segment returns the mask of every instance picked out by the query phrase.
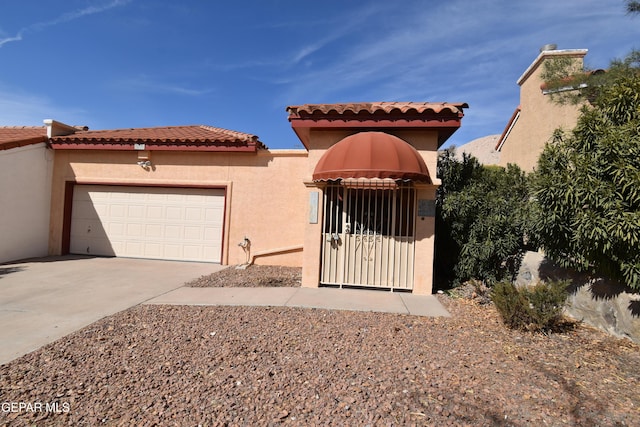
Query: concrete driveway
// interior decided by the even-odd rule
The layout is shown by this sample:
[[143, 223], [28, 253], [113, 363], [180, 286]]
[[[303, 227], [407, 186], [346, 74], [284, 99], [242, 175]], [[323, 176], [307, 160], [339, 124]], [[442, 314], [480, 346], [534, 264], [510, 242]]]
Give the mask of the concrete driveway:
[[149, 260], [139, 259], [66, 256], [62, 257], [50, 257], [0, 265], [0, 364], [6, 363], [98, 320], [180, 287], [188, 281], [217, 271], [225, 267], [217, 264]]

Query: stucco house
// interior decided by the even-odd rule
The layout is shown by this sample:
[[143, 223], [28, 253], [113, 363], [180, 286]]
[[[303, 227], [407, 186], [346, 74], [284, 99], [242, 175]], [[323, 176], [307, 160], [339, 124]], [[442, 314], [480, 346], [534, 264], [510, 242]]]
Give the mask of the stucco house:
[[[105, 130], [91, 130], [46, 119], [40, 137], [42, 182], [38, 183], [42, 226], [36, 234], [41, 248], [26, 256], [75, 254], [132, 257], [234, 264], [251, 263], [303, 267], [303, 286], [348, 286], [411, 291], [418, 294], [431, 294], [433, 278], [434, 201], [439, 181], [436, 176], [437, 150], [461, 124], [465, 103], [378, 103], [300, 105], [287, 107], [289, 122], [306, 149], [300, 150], [269, 150], [256, 135], [207, 126], [182, 126]], [[16, 214], [11, 223], [23, 226], [27, 223]], [[7, 257], [23, 257], [23, 251]], [[7, 193], [7, 201], [18, 196]]]
[[47, 135], [45, 126], [37, 127], [0, 127], [0, 263], [23, 258], [47, 256], [48, 250], [48, 241], [51, 182], [53, 167], [53, 153], [47, 146]]
[[582, 69], [584, 58], [588, 51], [587, 49], [568, 49], [558, 50], [555, 45], [545, 45], [535, 59], [523, 73], [517, 81], [520, 88], [520, 103], [513, 113], [496, 144], [495, 149], [499, 154], [499, 165], [505, 166], [510, 163], [516, 164], [526, 172], [532, 171], [536, 166], [538, 157], [542, 152], [546, 143], [551, 139], [554, 131], [559, 128], [566, 130], [571, 130], [577, 122], [581, 107], [574, 105], [560, 105], [551, 101], [548, 91], [544, 90], [544, 82], [541, 76], [544, 70], [544, 65], [546, 61], [562, 58], [573, 60], [577, 69]]

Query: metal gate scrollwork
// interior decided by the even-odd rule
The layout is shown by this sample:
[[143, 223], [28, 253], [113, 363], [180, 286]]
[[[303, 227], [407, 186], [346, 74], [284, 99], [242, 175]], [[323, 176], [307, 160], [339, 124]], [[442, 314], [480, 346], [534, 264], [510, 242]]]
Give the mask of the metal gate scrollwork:
[[412, 289], [413, 284], [416, 195], [415, 191], [409, 183], [398, 182], [386, 180], [355, 180], [333, 182], [326, 186], [324, 193], [324, 212], [321, 283], [342, 286], [358, 286], [394, 289]]

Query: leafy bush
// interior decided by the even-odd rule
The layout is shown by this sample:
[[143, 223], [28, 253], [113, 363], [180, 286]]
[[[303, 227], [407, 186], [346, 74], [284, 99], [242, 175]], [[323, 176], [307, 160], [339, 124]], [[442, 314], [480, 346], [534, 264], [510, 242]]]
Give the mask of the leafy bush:
[[452, 283], [459, 284], [465, 280], [456, 280], [455, 267], [460, 257], [461, 248], [458, 239], [453, 239], [454, 228], [458, 228], [462, 225], [456, 225], [451, 217], [443, 217], [443, 206], [449, 195], [458, 193], [476, 179], [482, 167], [476, 158], [464, 153], [461, 160], [456, 159], [455, 148], [448, 148], [439, 154], [437, 168], [437, 176], [443, 181], [437, 191], [436, 200], [436, 223], [435, 246], [435, 257], [434, 264], [436, 281], [448, 288]]
[[491, 297], [506, 326], [513, 329], [533, 331], [545, 331], [554, 330], [560, 323], [562, 319], [562, 311], [568, 295], [567, 290], [567, 282], [563, 281], [540, 282], [531, 286], [516, 287], [512, 282], [502, 281], [495, 284], [492, 290]]
[[458, 161], [453, 150], [449, 149], [440, 155], [438, 169], [442, 184], [437, 193], [436, 206], [436, 276], [439, 282], [446, 281], [455, 286], [471, 279], [482, 280], [489, 288], [496, 281], [515, 278], [527, 245], [525, 238], [529, 224], [528, 216], [529, 204], [528, 179], [516, 165], [510, 165], [506, 168], [480, 165], [475, 158], [465, 155]]

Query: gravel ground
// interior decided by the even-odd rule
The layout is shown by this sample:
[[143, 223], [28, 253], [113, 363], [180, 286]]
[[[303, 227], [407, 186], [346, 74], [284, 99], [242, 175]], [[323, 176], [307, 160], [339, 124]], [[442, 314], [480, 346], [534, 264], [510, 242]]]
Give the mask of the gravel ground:
[[186, 284], [186, 286], [193, 287], [301, 287], [301, 268], [291, 267], [253, 265], [246, 269], [238, 269], [234, 267], [230, 267], [211, 275], [201, 277], [193, 281]]
[[[580, 325], [550, 336], [505, 330], [492, 304], [481, 305], [470, 299], [439, 296], [452, 318], [427, 318], [402, 315], [289, 308], [138, 306], [104, 319], [10, 363], [0, 366], [0, 425], [187, 425], [191, 426], [262, 425], [467, 425], [542, 426], [578, 425], [591, 426], [640, 425], [640, 348], [629, 341], [612, 338], [597, 330]], [[255, 274], [254, 283], [265, 280], [264, 271], [250, 268], [247, 272]], [[234, 274], [228, 270], [218, 274]]]

